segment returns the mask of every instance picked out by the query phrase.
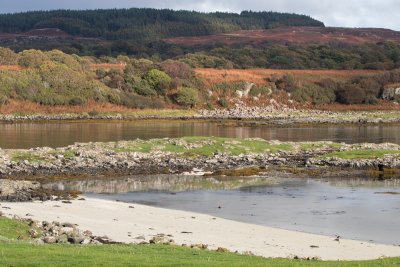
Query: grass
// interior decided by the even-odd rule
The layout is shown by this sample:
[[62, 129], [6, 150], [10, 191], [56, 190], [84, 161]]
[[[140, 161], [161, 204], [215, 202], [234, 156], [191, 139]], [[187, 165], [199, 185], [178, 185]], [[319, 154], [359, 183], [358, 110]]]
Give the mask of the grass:
[[17, 220], [9, 219], [5, 217], [0, 217], [0, 237], [8, 239], [28, 239], [29, 237], [28, 230], [31, 228], [24, 222], [22, 222]]
[[12, 161], [17, 162], [27, 161], [31, 163], [33, 163], [42, 161], [46, 160], [44, 158], [31, 152], [23, 151], [18, 151], [14, 153], [11, 156]]
[[361, 149], [357, 150], [352, 150], [336, 152], [330, 153], [323, 156], [325, 158], [335, 157], [343, 159], [372, 159], [381, 158], [385, 156], [386, 155], [400, 155], [400, 151], [396, 150], [376, 149]]
[[96, 266], [275, 266], [300, 267], [304, 266], [325, 267], [332, 267], [337, 266], [350, 267], [363, 266], [367, 267], [386, 266], [400, 266], [400, 258], [391, 258], [372, 261], [364, 261], [344, 262], [332, 261], [328, 262], [299, 260], [279, 259], [266, 259], [259, 257], [239, 255], [232, 253], [222, 253], [210, 251], [196, 250], [183, 247], [159, 245], [113, 245], [91, 246], [49, 245], [36, 245], [24, 243], [0, 243], [0, 266]]
[[0, 105], [0, 114], [11, 114], [17, 116], [35, 115], [45, 114], [49, 115], [66, 114], [95, 114], [99, 116], [123, 114], [121, 115], [134, 118], [137, 117], [149, 116], [166, 117], [172, 117], [191, 116], [196, 114], [196, 111], [192, 110], [176, 109], [162, 109], [158, 110], [154, 109], [133, 109], [123, 106], [106, 103], [98, 103], [94, 101], [88, 101], [86, 104], [77, 106], [69, 106], [65, 105], [59, 106], [48, 106], [28, 101], [20, 101], [10, 100], [6, 105]]
[[316, 143], [305, 143], [300, 145], [300, 149], [303, 151], [307, 151], [316, 149], [321, 148], [327, 148], [338, 149], [342, 148], [342, 145], [337, 143], [328, 144]]
[[[101, 153], [112, 151], [116, 153], [126, 153], [135, 152], [148, 154], [153, 153], [166, 152], [170, 153], [174, 156], [183, 158], [210, 157], [223, 154], [228, 156], [272, 154], [280, 152], [288, 152], [301, 155], [301, 152], [318, 153], [318, 159], [335, 157], [348, 160], [363, 159], [372, 159], [381, 158], [387, 155], [391, 155], [400, 156], [400, 152], [397, 148], [387, 149], [382, 149], [378, 147], [374, 149], [364, 148], [354, 145], [347, 145], [335, 143], [312, 142], [286, 143], [277, 143], [255, 138], [251, 139], [226, 138], [218, 137], [204, 137], [193, 136], [189, 137], [156, 139], [146, 140], [123, 141], [104, 143], [96, 143], [97, 150]], [[90, 151], [95, 149], [89, 143], [87, 146], [79, 149], [57, 149], [39, 152], [26, 150], [10, 150], [6, 152], [10, 157], [13, 162], [20, 162], [27, 161], [31, 163], [52, 163], [57, 155], [61, 155], [66, 159], [74, 159], [81, 150]], [[345, 147], [346, 151], [335, 151]]]
[[238, 139], [214, 137], [185, 137], [177, 139], [156, 139], [145, 141], [140, 140], [128, 143], [124, 142], [117, 142], [112, 149], [116, 152], [138, 152], [149, 153], [156, 150], [178, 154], [189, 157], [194, 156], [210, 156], [223, 153], [231, 155], [236, 155], [254, 153], [274, 153], [280, 151], [290, 151], [293, 147], [289, 144], [272, 144], [265, 140], [251, 139]]
[[352, 262], [292, 260], [288, 259], [267, 259], [260, 257], [250, 256], [231, 253], [222, 253], [213, 251], [192, 249], [185, 247], [161, 245], [91, 245], [85, 246], [52, 244], [54, 245], [42, 245], [34, 244], [23, 241], [15, 241], [15, 239], [27, 238], [29, 226], [25, 222], [21, 222], [16, 220], [0, 217], [0, 266], [95, 266], [277, 266], [300, 267], [305, 266], [326, 267], [341, 266], [345, 267], [366, 266], [400, 266], [400, 258], [390, 258], [373, 261], [356, 261]]

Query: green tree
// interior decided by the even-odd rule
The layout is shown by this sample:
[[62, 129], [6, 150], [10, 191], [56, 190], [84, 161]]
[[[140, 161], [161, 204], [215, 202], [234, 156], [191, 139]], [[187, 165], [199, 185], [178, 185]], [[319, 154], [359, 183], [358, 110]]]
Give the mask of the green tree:
[[175, 96], [175, 100], [179, 105], [187, 107], [193, 107], [198, 103], [199, 99], [198, 92], [196, 89], [186, 87], [182, 87], [178, 89], [178, 91]]
[[171, 77], [169, 75], [162, 71], [156, 69], [152, 69], [145, 75], [144, 80], [153, 88], [160, 93], [166, 94], [165, 93], [166, 91], [169, 87], [172, 81]]

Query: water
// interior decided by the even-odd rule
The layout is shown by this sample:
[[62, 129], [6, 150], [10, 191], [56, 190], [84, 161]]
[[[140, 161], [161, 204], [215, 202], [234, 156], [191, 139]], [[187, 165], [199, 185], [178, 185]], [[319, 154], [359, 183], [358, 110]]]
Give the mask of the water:
[[366, 142], [376, 143], [389, 142], [400, 144], [400, 125], [351, 126], [339, 126], [335, 125], [325, 126], [293, 127], [274, 127], [266, 125], [250, 126], [251, 125], [239, 126], [229, 122], [225, 123], [198, 121], [144, 121], [122, 122], [90, 122], [65, 122], [0, 124], [0, 147], [5, 149], [10, 148], [19, 148], [23, 149], [37, 147], [61, 147], [73, 144], [77, 142], [102, 142], [123, 140], [160, 138], [190, 136], [214, 136], [244, 138], [258, 137], [269, 140], [292, 141], [330, 141], [351, 143]]
[[[198, 212], [234, 220], [287, 229], [334, 236], [339, 235], [346, 238], [400, 245], [400, 194], [376, 194], [388, 192], [400, 193], [400, 180], [376, 181], [360, 178], [345, 180], [331, 179], [327, 180], [303, 179], [276, 177], [236, 178], [211, 178], [170, 175], [124, 177], [119, 179], [93, 179], [81, 181], [67, 181], [47, 185], [54, 188], [79, 190], [93, 197], [145, 204], [160, 207]], [[68, 122], [0, 124], [0, 148], [60, 147], [79, 142], [102, 142], [124, 140], [190, 136], [215, 136], [244, 138], [257, 137], [269, 140], [294, 141], [330, 141], [351, 143], [366, 142], [378, 143], [389, 142], [400, 144], [400, 125], [385, 125], [341, 126], [337, 125], [300, 127], [274, 127], [266, 125], [238, 125], [232, 122], [180, 121], [89, 122]]]
[[126, 177], [119, 179], [107, 179], [63, 182], [48, 185], [53, 188], [72, 189], [81, 190], [91, 197], [137, 203], [159, 207], [197, 212], [239, 221], [286, 229], [333, 236], [338, 235], [344, 238], [400, 245], [400, 180], [376, 181], [362, 178], [346, 179], [330, 179], [324, 180], [270, 177], [242, 178], [211, 178], [170, 175], [156, 175], [154, 176]]

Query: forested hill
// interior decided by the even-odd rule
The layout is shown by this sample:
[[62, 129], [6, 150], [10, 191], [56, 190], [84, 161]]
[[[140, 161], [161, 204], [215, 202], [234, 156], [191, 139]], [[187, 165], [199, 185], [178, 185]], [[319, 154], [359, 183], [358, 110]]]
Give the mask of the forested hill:
[[257, 12], [245, 11], [240, 14], [232, 13], [203, 13], [192, 11], [185, 11], [163, 10], [143, 8], [90, 10], [78, 11], [67, 10], [45, 11], [39, 11], [0, 15], [0, 33], [21, 33], [36, 29], [49, 28], [58, 28], [72, 35], [86, 37], [93, 37], [111, 40], [127, 40], [131, 39], [152, 40], [163, 38], [181, 36], [191, 36], [204, 35], [227, 32], [238, 30], [257, 29], [266, 29], [281, 26], [324, 26], [323, 23], [305, 15], [271, 12]]

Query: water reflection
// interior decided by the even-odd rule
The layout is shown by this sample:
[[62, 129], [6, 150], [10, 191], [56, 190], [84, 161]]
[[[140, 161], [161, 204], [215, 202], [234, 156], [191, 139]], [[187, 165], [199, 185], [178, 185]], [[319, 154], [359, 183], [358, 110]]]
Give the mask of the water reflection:
[[143, 139], [190, 136], [216, 136], [246, 138], [257, 137], [269, 140], [292, 141], [315, 141], [326, 140], [351, 143], [364, 142], [380, 143], [385, 142], [400, 143], [400, 125], [351, 126], [347, 126], [273, 127], [266, 125], [259, 125], [255, 126], [247, 125], [238, 126], [230, 123], [191, 121], [135, 121], [131, 122], [72, 122], [50, 123], [28, 123], [0, 124], [0, 148], [28, 148], [45, 146], [54, 147], [66, 146], [78, 142], [102, 142], [122, 140]]
[[106, 178], [102, 179], [90, 179], [78, 181], [72, 180], [46, 184], [44, 187], [61, 190], [76, 190], [88, 193], [98, 193], [111, 194], [131, 192], [178, 192], [198, 190], [229, 190], [241, 188], [246, 186], [249, 187], [279, 184], [280, 180], [276, 178], [258, 177], [234, 178], [236, 177], [208, 177], [196, 176], [174, 175], [148, 175], [144, 176], [138, 176], [124, 177], [113, 179]]

